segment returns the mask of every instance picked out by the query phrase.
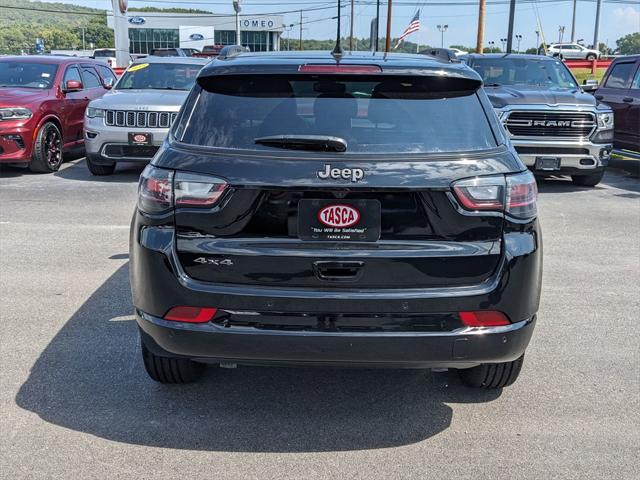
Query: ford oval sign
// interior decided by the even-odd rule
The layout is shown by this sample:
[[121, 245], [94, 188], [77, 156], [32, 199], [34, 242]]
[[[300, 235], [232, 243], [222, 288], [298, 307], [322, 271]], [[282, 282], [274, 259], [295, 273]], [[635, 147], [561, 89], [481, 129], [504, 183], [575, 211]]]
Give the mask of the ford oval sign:
[[328, 205], [320, 210], [318, 213], [318, 220], [325, 226], [337, 228], [345, 228], [357, 224], [360, 219], [360, 212], [353, 207], [348, 205]]
[[146, 23], [146, 22], [145, 18], [137, 16], [135, 17], [130, 17], [128, 20], [129, 23], [133, 25], [142, 25]]
[[204, 36], [202, 34], [196, 33], [194, 33], [190, 35], [189, 38], [194, 41], [199, 41], [204, 40]]

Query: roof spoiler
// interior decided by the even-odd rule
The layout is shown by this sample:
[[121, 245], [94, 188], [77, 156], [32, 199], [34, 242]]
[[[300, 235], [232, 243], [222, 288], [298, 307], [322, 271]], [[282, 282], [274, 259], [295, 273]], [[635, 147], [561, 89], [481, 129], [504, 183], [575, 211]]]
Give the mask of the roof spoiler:
[[227, 45], [220, 50], [220, 52], [216, 58], [222, 60], [240, 55], [242, 53], [247, 53], [251, 51], [248, 48], [240, 45]]
[[451, 50], [443, 48], [433, 48], [429, 49], [426, 49], [419, 52], [419, 54], [426, 55], [430, 56], [453, 63], [458, 63], [460, 61], [454, 52]]

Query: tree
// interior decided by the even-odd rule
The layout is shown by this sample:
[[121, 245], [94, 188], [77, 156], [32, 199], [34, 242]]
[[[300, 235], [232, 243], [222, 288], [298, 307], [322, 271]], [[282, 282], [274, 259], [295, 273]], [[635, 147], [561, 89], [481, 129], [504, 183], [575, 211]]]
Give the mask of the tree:
[[632, 34], [627, 35], [617, 40], [616, 41], [617, 48], [620, 54], [624, 55], [639, 54], [640, 52], [640, 31]]

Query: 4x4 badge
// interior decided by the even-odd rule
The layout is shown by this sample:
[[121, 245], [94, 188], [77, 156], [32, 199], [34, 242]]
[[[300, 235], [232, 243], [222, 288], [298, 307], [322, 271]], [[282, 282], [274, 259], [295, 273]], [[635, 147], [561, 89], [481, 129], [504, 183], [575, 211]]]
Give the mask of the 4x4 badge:
[[218, 266], [229, 266], [233, 265], [233, 261], [229, 259], [220, 259], [201, 257], [199, 257], [195, 259], [194, 258], [193, 262], [202, 264]]
[[330, 179], [339, 179], [350, 180], [354, 183], [360, 181], [364, 176], [364, 171], [359, 168], [332, 168], [330, 164], [324, 165], [324, 170], [318, 171], [317, 174], [318, 178], [323, 180]]

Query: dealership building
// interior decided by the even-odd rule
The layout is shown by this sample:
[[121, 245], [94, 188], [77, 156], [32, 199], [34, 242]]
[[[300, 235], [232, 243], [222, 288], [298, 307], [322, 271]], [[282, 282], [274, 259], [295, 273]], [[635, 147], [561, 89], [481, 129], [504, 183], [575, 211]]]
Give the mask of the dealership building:
[[[236, 15], [210, 14], [195, 14], [144, 12], [126, 12], [130, 53], [147, 55], [152, 48], [194, 48], [201, 49], [205, 45], [228, 45], [236, 43]], [[280, 38], [283, 31], [283, 17], [279, 15], [240, 15], [241, 44], [253, 51], [277, 51], [280, 47]], [[108, 14], [107, 23], [110, 28], [114, 28], [114, 14]]]

